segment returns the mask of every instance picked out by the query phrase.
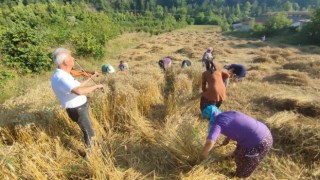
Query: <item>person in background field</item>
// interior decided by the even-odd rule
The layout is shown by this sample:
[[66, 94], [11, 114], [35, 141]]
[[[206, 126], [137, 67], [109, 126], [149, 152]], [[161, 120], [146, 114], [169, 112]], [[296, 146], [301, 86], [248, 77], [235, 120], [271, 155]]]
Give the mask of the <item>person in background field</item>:
[[209, 120], [209, 129], [206, 142], [201, 153], [200, 157], [201, 161], [207, 159], [210, 152], [214, 146], [216, 141], [220, 134], [226, 135], [226, 139], [223, 141], [222, 145], [227, 145], [231, 139], [237, 142], [237, 146], [233, 154], [236, 164], [236, 169], [235, 176], [241, 178], [245, 178], [250, 176], [258, 166], [270, 150], [272, 148], [273, 140], [271, 133], [267, 126], [259, 121], [247, 115], [237, 111], [230, 111], [222, 112], [216, 107], [210, 104], [202, 113], [203, 117]]
[[229, 78], [228, 74], [220, 70], [216, 70], [216, 68], [213, 62], [211, 61], [206, 61], [206, 71], [202, 73], [202, 94], [200, 102], [200, 109], [201, 111], [209, 105], [216, 105], [218, 108], [226, 98], [226, 85], [223, 83]]
[[245, 78], [246, 74], [246, 69], [244, 65], [238, 64], [231, 64], [229, 65], [225, 65], [224, 68], [227, 69], [230, 75], [231, 76], [235, 76], [235, 77], [237, 81], [241, 81]]
[[158, 61], [158, 63], [161, 69], [163, 69], [165, 72], [170, 66], [171, 68], [171, 65], [172, 63], [170, 58], [169, 57], [165, 57], [167, 58], [164, 58]]
[[182, 63], [181, 68], [186, 68], [191, 66], [191, 61], [187, 60], [183, 60]]
[[127, 63], [122, 60], [121, 60], [118, 67], [119, 71], [125, 71], [129, 70], [129, 67]]
[[212, 47], [208, 47], [206, 51], [203, 55], [202, 60], [203, 65], [205, 65], [205, 62], [208, 61], [213, 61], [213, 57], [212, 53], [213, 49]]
[[108, 74], [115, 73], [115, 69], [112, 65], [108, 64], [104, 64], [104, 66], [103, 64], [101, 68], [102, 74]]
[[94, 136], [94, 131], [88, 111], [88, 106], [86, 94], [98, 89], [104, 90], [104, 86], [101, 84], [89, 86], [88, 83], [92, 78], [98, 75], [96, 72], [90, 77], [82, 82], [77, 81], [70, 73], [71, 69], [74, 67], [75, 59], [71, 56], [71, 52], [67, 49], [63, 48], [57, 48], [52, 54], [52, 58], [55, 64], [58, 66], [54, 72], [51, 78], [51, 85], [54, 92], [61, 104], [63, 108], [65, 108], [69, 117], [75, 122], [79, 125], [83, 133], [86, 147], [90, 147], [91, 140]]

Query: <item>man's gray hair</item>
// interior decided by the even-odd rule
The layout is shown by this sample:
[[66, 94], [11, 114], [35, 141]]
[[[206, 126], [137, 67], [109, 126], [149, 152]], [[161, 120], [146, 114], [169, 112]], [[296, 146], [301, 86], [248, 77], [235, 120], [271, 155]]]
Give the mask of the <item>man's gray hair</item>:
[[60, 65], [63, 63], [67, 56], [67, 54], [71, 54], [70, 50], [69, 50], [65, 48], [58, 48], [54, 50], [52, 54], [52, 58], [54, 63], [59, 66]]

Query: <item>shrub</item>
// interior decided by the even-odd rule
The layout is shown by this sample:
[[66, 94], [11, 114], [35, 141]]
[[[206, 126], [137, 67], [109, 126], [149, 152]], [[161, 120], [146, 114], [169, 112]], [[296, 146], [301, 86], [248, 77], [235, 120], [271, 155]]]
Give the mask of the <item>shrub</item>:
[[7, 81], [15, 77], [15, 74], [11, 72], [7, 71], [3, 71], [1, 72], [0, 73], [0, 87], [6, 84]]
[[74, 45], [76, 52], [77, 55], [82, 56], [92, 56], [98, 59], [100, 59], [104, 56], [105, 52], [103, 46], [99, 43], [97, 41], [95, 37], [90, 33], [77, 33], [79, 34], [74, 34], [71, 36], [72, 42], [73, 46]]
[[51, 69], [51, 62], [49, 57], [44, 52], [42, 40], [36, 32], [36, 31], [23, 24], [20, 24], [4, 32], [4, 33], [1, 37], [2, 44], [1, 45], [1, 52], [4, 56], [3, 60], [3, 64], [10, 67], [17, 69], [19, 73], [39, 72]]
[[267, 21], [264, 25], [266, 30], [268, 33], [269, 34], [275, 34], [287, 29], [289, 29], [289, 27], [292, 22], [292, 20], [288, 19], [288, 17], [284, 14], [279, 14], [275, 16], [274, 16]]

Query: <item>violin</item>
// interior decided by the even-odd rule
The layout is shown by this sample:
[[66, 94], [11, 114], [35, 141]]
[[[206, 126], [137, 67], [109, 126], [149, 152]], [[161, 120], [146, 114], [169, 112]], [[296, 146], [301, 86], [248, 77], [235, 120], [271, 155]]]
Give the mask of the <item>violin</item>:
[[70, 74], [74, 77], [89, 77], [94, 74], [96, 73], [94, 72], [87, 71], [83, 70], [79, 70], [73, 69], [70, 71]]

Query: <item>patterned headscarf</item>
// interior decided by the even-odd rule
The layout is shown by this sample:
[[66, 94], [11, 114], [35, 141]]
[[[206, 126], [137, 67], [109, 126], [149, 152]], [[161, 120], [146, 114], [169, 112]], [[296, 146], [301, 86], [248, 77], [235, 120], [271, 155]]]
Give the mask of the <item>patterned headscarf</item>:
[[217, 115], [218, 115], [223, 112], [214, 105], [210, 105], [206, 107], [202, 112], [202, 117], [208, 119], [210, 119], [210, 123], [213, 123], [215, 120]]

